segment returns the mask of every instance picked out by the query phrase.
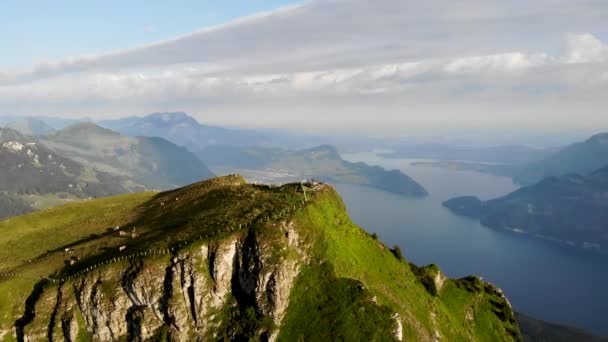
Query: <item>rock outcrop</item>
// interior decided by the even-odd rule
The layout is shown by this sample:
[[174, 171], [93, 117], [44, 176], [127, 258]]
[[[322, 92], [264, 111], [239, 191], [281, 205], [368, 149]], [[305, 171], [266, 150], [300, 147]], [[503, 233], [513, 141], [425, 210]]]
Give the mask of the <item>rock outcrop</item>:
[[[17, 323], [18, 329], [17, 339], [25, 341], [54, 340], [76, 341], [79, 336], [85, 336], [97, 341], [111, 341], [127, 335], [129, 340], [149, 340], [162, 333], [177, 341], [190, 341], [196, 336], [216, 336], [219, 327], [223, 322], [217, 318], [231, 305], [251, 306], [263, 317], [272, 320], [274, 326], [279, 327], [288, 305], [291, 288], [305, 256], [292, 224], [285, 222], [282, 226], [282, 241], [265, 241], [253, 232], [243, 236], [237, 234], [221, 241], [192, 246], [173, 255], [123, 262], [94, 270], [81, 277], [58, 285], [44, 288], [31, 308], [26, 308], [25, 319]], [[278, 334], [278, 330], [260, 332], [273, 341]]]

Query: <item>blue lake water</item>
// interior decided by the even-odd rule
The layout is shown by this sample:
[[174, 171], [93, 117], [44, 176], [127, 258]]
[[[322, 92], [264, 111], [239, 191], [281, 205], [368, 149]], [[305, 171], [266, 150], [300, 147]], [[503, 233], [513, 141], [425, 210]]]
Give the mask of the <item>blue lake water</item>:
[[450, 277], [460, 277], [472, 274], [478, 275], [502, 288], [516, 310], [544, 320], [577, 326], [598, 334], [608, 335], [608, 256], [573, 249], [550, 242], [508, 232], [494, 230], [481, 226], [477, 221], [455, 215], [440, 204], [453, 196], [474, 195], [487, 199], [507, 194], [517, 188], [510, 179], [475, 172], [461, 171], [411, 165], [412, 160], [400, 159], [383, 159], [372, 153], [343, 154], [344, 159], [352, 161], [361, 161], [391, 169], [400, 169], [424, 186], [431, 195], [422, 199], [413, 199], [362, 186], [337, 184], [337, 188], [346, 203], [350, 215], [356, 223], [371, 232], [376, 232], [385, 243], [400, 246], [405, 256], [411, 261], [420, 265], [435, 263]]

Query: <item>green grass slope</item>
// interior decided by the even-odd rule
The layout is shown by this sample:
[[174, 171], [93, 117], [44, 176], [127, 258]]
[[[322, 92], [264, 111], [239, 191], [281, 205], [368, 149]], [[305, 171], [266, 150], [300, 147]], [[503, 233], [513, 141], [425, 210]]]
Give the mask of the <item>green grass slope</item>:
[[[271, 287], [256, 298], [240, 292], [234, 282], [228, 300], [216, 311], [208, 312], [205, 319], [211, 327], [203, 333], [208, 340], [265, 340], [270, 333], [280, 341], [363, 340], [388, 341], [397, 339], [423, 341], [510, 341], [522, 340], [510, 306], [500, 290], [476, 277], [457, 280], [446, 279], [436, 266], [418, 267], [408, 262], [351, 221], [337, 192], [330, 186], [323, 186], [318, 192], [309, 193], [306, 203], [297, 183], [274, 187], [248, 184], [238, 175], [213, 179], [163, 193], [140, 193], [70, 204], [0, 222], [0, 315], [0, 340], [11, 341], [25, 331], [32, 336], [56, 336], [48, 329], [70, 319], [79, 328], [74, 332], [80, 340], [90, 340], [92, 336], [85, 323], [89, 319], [76, 289], [94, 279], [103, 295], [94, 301], [101, 312], [119, 310], [117, 296], [141, 272], [166, 287], [172, 280], [163, 279], [171, 268], [166, 263], [183, 257], [186, 250], [190, 253], [234, 240], [242, 247], [234, 262], [245, 266], [236, 273], [245, 279], [268, 268], [284, 270], [270, 274], [279, 277], [289, 269], [280, 265], [298, 265], [299, 271], [291, 283], [284, 317], [278, 320], [264, 311], [278, 287]], [[152, 324], [147, 305], [140, 305], [127, 312], [130, 329], [134, 324]], [[222, 282], [214, 277], [216, 264], [193, 263], [198, 275], [206, 277], [204, 283]], [[172, 334], [176, 321], [167, 318], [160, 328], [154, 328], [154, 340], [160, 340]], [[159, 307], [178, 308], [176, 297], [164, 298]], [[80, 261], [70, 266], [64, 248], [71, 248]], [[65, 307], [62, 322], [57, 318], [61, 301], [79, 304]], [[117, 226], [127, 232], [136, 231], [138, 237], [121, 236], [113, 229]], [[297, 251], [280, 241], [293, 238], [297, 237]], [[188, 310], [171, 309], [171, 315], [189, 316]], [[147, 297], [155, 295], [156, 288], [148, 290]], [[127, 339], [134, 331], [130, 331], [120, 338]], [[262, 255], [255, 260], [249, 256]]]
[[[434, 291], [425, 286], [441, 272], [435, 267], [419, 268], [396, 256], [389, 249], [351, 221], [339, 196], [332, 190], [319, 194], [299, 219], [303, 227], [309, 227], [306, 238], [315, 246], [312, 255], [313, 261], [298, 283], [291, 301], [304, 309], [289, 311], [281, 337], [290, 340], [295, 337], [315, 337], [309, 335], [315, 325], [303, 326], [301, 322], [306, 322], [308, 313], [318, 307], [324, 307], [327, 282], [334, 283], [330, 288], [348, 279], [359, 281], [381, 309], [371, 310], [371, 316], [375, 317], [384, 311], [396, 313], [403, 319], [404, 340], [432, 340], [436, 337], [442, 337], [448, 340], [506, 341], [520, 338], [511, 309], [495, 287], [474, 277], [460, 280], [445, 279], [441, 288]], [[332, 330], [355, 333], [360, 329], [365, 329], [367, 322], [354, 319], [347, 320], [348, 324], [337, 322], [334, 314], [330, 311], [324, 316], [321, 312], [320, 325]], [[350, 291], [342, 289], [345, 293], [335, 290], [344, 303], [351, 303]]]

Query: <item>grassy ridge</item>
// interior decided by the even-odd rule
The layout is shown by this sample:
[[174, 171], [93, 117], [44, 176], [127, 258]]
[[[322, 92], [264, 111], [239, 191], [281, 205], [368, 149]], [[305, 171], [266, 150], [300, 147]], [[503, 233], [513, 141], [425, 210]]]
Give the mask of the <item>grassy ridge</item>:
[[[280, 209], [292, 208], [300, 203], [302, 195], [296, 193], [294, 186], [274, 187], [248, 185], [242, 177], [226, 176], [194, 184], [187, 187], [161, 193], [147, 192], [73, 203], [0, 222], [0, 272], [18, 272], [24, 274], [40, 276], [55, 275], [60, 276], [73, 273], [104, 260], [117, 256], [130, 254], [139, 251], [168, 248], [182, 241], [192, 240], [201, 236], [211, 239], [217, 239], [242, 227], [255, 225], [257, 221], [267, 220]], [[0, 296], [0, 326], [12, 325], [16, 313], [23, 311], [23, 305], [37, 280], [17, 278], [0, 278], [0, 293], [12, 296]], [[82, 259], [74, 266], [65, 265], [69, 257], [63, 250], [68, 247], [74, 249], [74, 255]], [[112, 228], [118, 225], [129, 234], [134, 226], [139, 237], [133, 239], [129, 236], [121, 237]], [[124, 252], [118, 252], [118, 246], [128, 246]]]
[[[309, 203], [300, 210], [303, 197], [296, 184], [274, 187], [247, 184], [240, 176], [225, 176], [163, 193], [144, 193], [76, 203], [0, 222], [0, 231], [7, 232], [0, 237], [0, 270], [16, 270], [38, 274], [65, 274], [120, 254], [117, 247], [125, 244], [128, 252], [165, 248], [188, 241], [184, 248], [194, 248], [198, 239], [217, 241], [232, 234], [252, 233], [275, 248], [268, 251], [271, 260], [288, 260], [291, 256], [275, 239], [284, 238], [276, 227], [281, 220], [291, 220], [308, 255], [290, 293], [290, 303], [280, 331], [279, 340], [333, 340], [339, 338], [350, 340], [391, 340], [397, 327], [396, 314], [403, 326], [404, 340], [431, 340], [439, 336], [448, 340], [510, 341], [520, 337], [510, 309], [493, 287], [475, 278], [460, 280], [445, 280], [442, 287], [433, 289], [435, 276], [442, 274], [436, 266], [420, 268], [409, 264], [351, 221], [339, 196], [332, 187], [326, 186], [321, 191], [309, 194]], [[23, 306], [36, 281], [28, 279], [0, 279], [0, 293], [12, 296], [0, 296], [0, 327], [10, 326], [23, 310]], [[226, 305], [226, 311], [217, 316], [231, 318], [230, 324], [225, 327], [225, 336], [255, 337], [260, 328], [271, 324], [251, 307], [237, 307]], [[76, 266], [65, 265], [66, 256], [62, 249], [69, 245], [82, 258]], [[110, 228], [117, 225], [129, 232], [136, 227], [138, 238], [120, 237]], [[118, 272], [120, 262], [114, 266]]]
[[[63, 206], [1, 221], [0, 226], [0, 270], [7, 270], [20, 265], [26, 264], [47, 252], [56, 250], [80, 240], [84, 240], [94, 234], [104, 234], [108, 228], [116, 226], [129, 220], [133, 210], [155, 194], [151, 192], [145, 192], [67, 204]], [[48, 264], [43, 267], [53, 267]]]
[[[65, 267], [65, 258], [63, 247], [85, 240], [93, 235], [105, 233], [108, 228], [128, 221], [132, 211], [137, 206], [151, 198], [155, 193], [148, 192], [73, 203], [55, 208], [5, 220], [0, 223], [0, 272], [6, 272], [11, 271], [34, 275], [45, 276], [58, 269]], [[0, 279], [0, 326], [10, 326], [14, 321], [14, 317], [20, 315], [23, 310], [23, 304], [31, 292], [37, 280], [32, 279], [14, 278]]]
[[[318, 193], [312, 204], [299, 217], [301, 227], [309, 227], [306, 239], [319, 248], [315, 248], [313, 256], [317, 260], [311, 265], [320, 265], [325, 260], [331, 263], [335, 277], [342, 279], [355, 279], [360, 281], [377, 300], [378, 304], [389, 308], [400, 315], [404, 321], [404, 340], [425, 340], [438, 333], [442, 336], [450, 336], [450, 340], [468, 340], [472, 338], [482, 341], [508, 341], [519, 336], [517, 325], [507, 319], [502, 321], [494, 311], [499, 311], [492, 302], [502, 303], [501, 299], [490, 293], [486, 293], [484, 286], [471, 292], [457, 281], [446, 280], [438, 296], [432, 296], [407, 262], [396, 258], [390, 250], [352, 222], [348, 216], [340, 197], [333, 191]], [[297, 303], [305, 299], [296, 291], [292, 301]], [[296, 321], [305, 320], [305, 316], [290, 319]], [[467, 320], [467, 312], [470, 313], [472, 319]], [[297, 315], [292, 310], [288, 315]], [[318, 288], [311, 291], [323, 292]], [[307, 284], [316, 284], [312, 281]]]

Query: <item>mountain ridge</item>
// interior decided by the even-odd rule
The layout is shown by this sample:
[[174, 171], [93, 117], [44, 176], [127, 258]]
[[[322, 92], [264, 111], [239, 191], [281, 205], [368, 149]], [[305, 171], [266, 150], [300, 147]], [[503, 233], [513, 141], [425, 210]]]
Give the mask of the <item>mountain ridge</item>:
[[505, 229], [546, 239], [558, 241], [569, 245], [593, 250], [604, 251], [608, 245], [608, 232], [604, 223], [608, 221], [608, 167], [604, 167], [585, 176], [574, 174], [548, 177], [533, 185], [523, 187], [507, 195], [487, 201], [482, 201], [472, 196], [457, 197], [444, 202], [443, 205], [455, 213], [479, 219], [482, 225], [492, 228]]
[[0, 217], [5, 217], [42, 207], [47, 205], [37, 205], [38, 202], [61, 203], [79, 198], [106, 196], [129, 192], [142, 189], [127, 186], [125, 178], [112, 176], [103, 172], [93, 170], [84, 165], [74, 161], [51, 149], [37, 139], [29, 137], [9, 128], [0, 128], [0, 182], [0, 192], [4, 192], [4, 199], [0, 205]]
[[[0, 311], [12, 314], [0, 317], [0, 339], [13, 334], [19, 339], [115, 339], [190, 340], [200, 338], [215, 340], [240, 340], [245, 339], [278, 341], [335, 339], [341, 336], [353, 340], [413, 340], [424, 341], [464, 339], [511, 341], [522, 340], [512, 310], [501, 290], [477, 277], [450, 280], [435, 266], [417, 267], [352, 223], [339, 196], [333, 187], [322, 184], [304, 198], [300, 183], [279, 186], [248, 184], [237, 175], [216, 178], [167, 192], [127, 195], [69, 205], [0, 223], [0, 229], [6, 232], [0, 239], [0, 255], [16, 253], [13, 258], [0, 260], [0, 272], [31, 277], [8, 276], [0, 279], [0, 293], [13, 292], [10, 300], [0, 301]], [[74, 225], [78, 227], [70, 237], [60, 233], [54, 240], [43, 240], [42, 232], [60, 232]], [[9, 243], [26, 236], [37, 249], [16, 249]], [[137, 237], [121, 237], [111, 228], [117, 225], [125, 232], [137, 227]], [[68, 246], [79, 259], [75, 265], [64, 264], [62, 260], [69, 259], [64, 246]], [[81, 215], [76, 222], [64, 215], [75, 210]], [[25, 221], [33, 224], [26, 230], [21, 229]]]
[[160, 112], [142, 116], [133, 116], [123, 119], [98, 121], [99, 125], [113, 129], [124, 134], [134, 136], [161, 137], [178, 145], [186, 147], [191, 151], [198, 155], [199, 151], [207, 146], [217, 144], [225, 144], [241, 146], [246, 145], [255, 145], [267, 142], [269, 138], [264, 134], [248, 130], [231, 129], [220, 127], [201, 124], [195, 119], [184, 112]]
[[560, 176], [568, 174], [587, 174], [608, 165], [608, 133], [599, 133], [590, 137], [585, 141], [572, 144], [538, 161], [524, 165], [514, 176], [514, 181], [523, 185], [531, 185], [545, 178], [553, 176]]
[[280, 175], [271, 179], [263, 176], [259, 181], [278, 183], [314, 178], [330, 182], [359, 184], [374, 187], [386, 191], [402, 195], [416, 197], [425, 197], [428, 193], [425, 188], [400, 170], [386, 170], [377, 166], [371, 166], [364, 163], [354, 163], [343, 160], [336, 148], [330, 145], [325, 144], [320, 146], [299, 150], [287, 150], [279, 148], [257, 147], [240, 148], [242, 147], [215, 145], [206, 148], [200, 153], [212, 167], [228, 172], [248, 173], [255, 179], [261, 174]]
[[23, 119], [17, 120], [6, 124], [6, 127], [16, 130], [26, 135], [36, 136], [50, 134], [56, 130], [50, 126], [44, 121], [39, 119], [31, 118], [25, 118]]
[[191, 152], [164, 139], [156, 137], [129, 137], [89, 122], [74, 124], [42, 138], [43, 142], [52, 148], [77, 161], [88, 164], [97, 169], [105, 172], [128, 177], [149, 188], [168, 188], [187, 184], [202, 179], [212, 177], [213, 173]]

